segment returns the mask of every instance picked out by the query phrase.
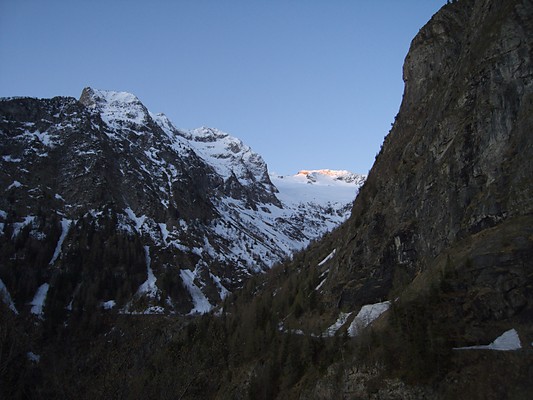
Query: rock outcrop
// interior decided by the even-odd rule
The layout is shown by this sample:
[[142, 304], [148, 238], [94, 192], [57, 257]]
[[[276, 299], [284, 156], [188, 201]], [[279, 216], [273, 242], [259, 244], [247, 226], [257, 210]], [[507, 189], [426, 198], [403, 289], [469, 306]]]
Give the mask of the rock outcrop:
[[[338, 362], [316, 383], [312, 382], [300, 398], [329, 399], [333, 393], [364, 398], [527, 398], [531, 390], [533, 290], [533, 3], [528, 0], [459, 0], [447, 4], [424, 26], [413, 40], [404, 65], [405, 92], [398, 115], [356, 200], [349, 220], [322, 243], [308, 250], [327, 258], [313, 258], [324, 278], [317, 288], [325, 305], [343, 325], [337, 330], [348, 334], [355, 315], [364, 306], [390, 300], [391, 308], [356, 337], [356, 356], [348, 362]], [[488, 345], [510, 330], [516, 334], [512, 351], [495, 351]], [[340, 381], [332, 376], [344, 367], [344, 374]]]
[[344, 227], [329, 279], [330, 293], [338, 298], [341, 307], [352, 308], [384, 299], [400, 291], [421, 275], [429, 276], [447, 262], [454, 265], [463, 280], [472, 301], [477, 304], [474, 318], [497, 318], [508, 317], [533, 308], [531, 286], [533, 187], [533, 68], [531, 59], [533, 52], [533, 7], [529, 1], [465, 1], [447, 4], [420, 31], [413, 41], [404, 66], [405, 91], [399, 114], [354, 205], [352, 216]]

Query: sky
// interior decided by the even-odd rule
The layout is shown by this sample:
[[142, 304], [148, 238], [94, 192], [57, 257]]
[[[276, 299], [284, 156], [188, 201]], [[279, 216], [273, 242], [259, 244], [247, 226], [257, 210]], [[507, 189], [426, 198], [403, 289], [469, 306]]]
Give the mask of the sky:
[[190, 129], [205, 126], [219, 129], [240, 139], [265, 159], [271, 172], [285, 175], [294, 174], [301, 169], [338, 169], [361, 173], [367, 173], [399, 109], [403, 91], [402, 66], [411, 41], [420, 29], [443, 4], [446, 0], [166, 0], [91, 0], [0, 0], [0, 97], [23, 96], [46, 98], [57, 96], [79, 97], [85, 86], [106, 90], [125, 91], [135, 94], [152, 113], [164, 112], [179, 129]]

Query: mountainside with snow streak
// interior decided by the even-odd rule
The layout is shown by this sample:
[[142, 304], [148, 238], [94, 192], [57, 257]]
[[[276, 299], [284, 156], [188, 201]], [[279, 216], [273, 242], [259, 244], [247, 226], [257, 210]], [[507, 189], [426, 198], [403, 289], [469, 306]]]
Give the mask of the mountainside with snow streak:
[[133, 94], [85, 88], [79, 100], [61, 96], [51, 99], [16, 98], [0, 100], [1, 169], [0, 182], [0, 274], [3, 296], [13, 309], [20, 311], [33, 306], [40, 316], [61, 319], [93, 307], [117, 310], [124, 313], [168, 313], [190, 314], [208, 311], [230, 292], [242, 286], [248, 276], [267, 270], [345, 220], [365, 176], [325, 170], [303, 172], [291, 177], [271, 176], [263, 159], [238, 139], [210, 127], [188, 131], [178, 130], [165, 115], [151, 113]]

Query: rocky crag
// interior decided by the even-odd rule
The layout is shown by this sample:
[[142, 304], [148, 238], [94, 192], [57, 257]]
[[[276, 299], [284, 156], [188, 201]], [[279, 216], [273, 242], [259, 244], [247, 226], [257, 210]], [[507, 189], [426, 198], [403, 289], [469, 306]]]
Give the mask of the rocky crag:
[[456, 266], [458, 273], [468, 275], [468, 282], [477, 286], [467, 291], [469, 300], [483, 296], [476, 314], [505, 319], [531, 307], [531, 217], [533, 209], [533, 138], [531, 131], [533, 122], [532, 9], [529, 1], [458, 1], [443, 7], [419, 33], [413, 41], [404, 66], [405, 93], [394, 126], [386, 139], [346, 225], [331, 267], [328, 289], [340, 288], [340, 307], [354, 307], [391, 296], [393, 289], [399, 290], [439, 268], [443, 259]]
[[[405, 90], [400, 110], [364, 186], [354, 204], [351, 217], [322, 249], [322, 255], [334, 251], [321, 270], [327, 277], [320, 287], [323, 301], [343, 314], [351, 313], [343, 326], [348, 332], [361, 306], [389, 301], [391, 308], [373, 329], [387, 332], [395, 330], [397, 338], [403, 335], [403, 349], [393, 347], [385, 351], [396, 352], [397, 359], [389, 362], [406, 374], [417, 369], [434, 372], [449, 362], [457, 368], [432, 396], [482, 398], [521, 398], [527, 391], [528, 364], [531, 360], [533, 300], [533, 5], [530, 1], [463, 0], [447, 4], [424, 26], [413, 40], [404, 65]], [[523, 347], [505, 362], [516, 363], [516, 371], [498, 376], [495, 365], [502, 367], [504, 355], [489, 362], [481, 356], [467, 365], [461, 363], [471, 355], [458, 356], [452, 349], [490, 343], [505, 331], [516, 328]], [[485, 373], [486, 388], [468, 388], [468, 379], [457, 370], [476, 376]], [[349, 387], [362, 375], [353, 374], [346, 382]], [[407, 354], [401, 366], [401, 353]]]

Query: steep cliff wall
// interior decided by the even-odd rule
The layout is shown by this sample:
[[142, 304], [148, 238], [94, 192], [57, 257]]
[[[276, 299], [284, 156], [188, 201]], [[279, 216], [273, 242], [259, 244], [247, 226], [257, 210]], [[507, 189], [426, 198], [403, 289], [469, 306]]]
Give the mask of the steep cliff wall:
[[[417, 276], [443, 263], [444, 254], [451, 256], [451, 263], [458, 266], [468, 263], [477, 279], [486, 274], [504, 281], [506, 289], [496, 289], [494, 296], [505, 297], [512, 286], [515, 300], [501, 299], [500, 312], [509, 316], [526, 307], [532, 308], [530, 290], [533, 250], [531, 217], [533, 210], [533, 67], [531, 61], [533, 46], [532, 3], [528, 1], [463, 0], [444, 6], [419, 33], [413, 41], [404, 66], [405, 91], [399, 114], [354, 205], [352, 216], [339, 235], [342, 242], [336, 254], [328, 282], [332, 299], [338, 299], [341, 307], [352, 308], [391, 296], [392, 290], [401, 290]], [[499, 237], [488, 249], [481, 235]], [[462, 252], [451, 250], [461, 246]]]

